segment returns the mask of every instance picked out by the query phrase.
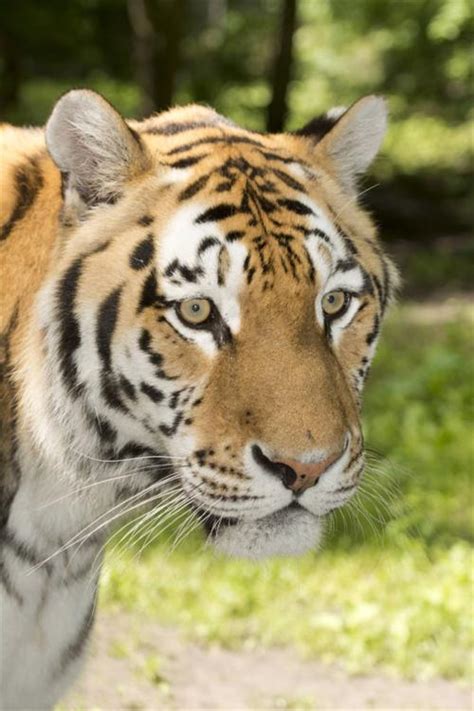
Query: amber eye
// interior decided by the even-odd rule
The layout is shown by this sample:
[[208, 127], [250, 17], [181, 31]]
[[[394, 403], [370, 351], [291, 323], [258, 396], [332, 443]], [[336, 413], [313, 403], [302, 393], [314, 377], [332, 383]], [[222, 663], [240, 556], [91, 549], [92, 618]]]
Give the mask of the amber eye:
[[325, 294], [322, 300], [322, 308], [325, 315], [329, 318], [334, 318], [341, 315], [348, 307], [350, 300], [350, 294], [342, 290], [335, 290]]
[[205, 323], [211, 314], [212, 306], [211, 302], [207, 299], [196, 298], [180, 302], [177, 306], [178, 315], [180, 316], [183, 321], [192, 326], [197, 326]]

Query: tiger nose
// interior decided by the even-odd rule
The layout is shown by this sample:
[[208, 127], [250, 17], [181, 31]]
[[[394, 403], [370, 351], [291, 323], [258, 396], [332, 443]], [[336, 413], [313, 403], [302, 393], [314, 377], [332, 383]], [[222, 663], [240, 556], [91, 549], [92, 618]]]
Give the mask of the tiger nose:
[[254, 445], [251, 450], [255, 460], [265, 469], [279, 478], [285, 487], [299, 494], [317, 483], [322, 474], [342, 455], [343, 450], [331, 454], [316, 462], [305, 463], [300, 460], [289, 458], [278, 458], [270, 459], [266, 456], [258, 445]]

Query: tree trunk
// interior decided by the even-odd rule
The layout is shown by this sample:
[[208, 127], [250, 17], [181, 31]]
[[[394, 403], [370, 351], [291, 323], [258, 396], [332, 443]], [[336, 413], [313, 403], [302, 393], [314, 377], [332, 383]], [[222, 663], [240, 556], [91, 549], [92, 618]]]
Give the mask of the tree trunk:
[[5, 32], [0, 32], [0, 55], [3, 61], [3, 68], [0, 74], [0, 106], [4, 119], [10, 113], [14, 111], [18, 106], [21, 80], [20, 53], [14, 39]]
[[156, 61], [155, 77], [153, 95], [156, 110], [164, 110], [172, 106], [175, 89], [177, 73], [180, 61], [180, 53], [185, 11], [185, 0], [161, 0], [158, 17], [154, 24], [158, 29], [161, 39]]
[[142, 114], [147, 115], [155, 111], [165, 110], [172, 105], [175, 90], [176, 78], [180, 60], [180, 51], [185, 11], [185, 0], [161, 0], [153, 2], [145, 0], [126, 0], [132, 30], [136, 79], [142, 91]]
[[271, 132], [278, 132], [283, 130], [287, 114], [287, 94], [288, 86], [291, 76], [293, 53], [293, 38], [296, 25], [297, 0], [282, 0], [282, 16], [280, 32], [274, 61], [271, 86], [272, 86], [272, 98], [267, 110], [267, 130]]
[[145, 0], [127, 0], [127, 7], [132, 33], [133, 50], [136, 80], [140, 88], [142, 97], [140, 110], [141, 116], [147, 116], [155, 110], [154, 96], [155, 76], [155, 53], [156, 37], [153, 25], [148, 15]]

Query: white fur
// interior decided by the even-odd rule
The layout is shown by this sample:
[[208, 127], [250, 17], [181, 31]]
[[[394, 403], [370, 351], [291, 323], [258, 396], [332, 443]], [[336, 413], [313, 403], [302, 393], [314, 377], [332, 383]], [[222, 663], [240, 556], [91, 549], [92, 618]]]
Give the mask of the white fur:
[[317, 548], [321, 540], [323, 531], [323, 524], [321, 520], [307, 511], [290, 508], [275, 512], [257, 521], [242, 521], [235, 525], [222, 528], [217, 535], [213, 543], [219, 552], [236, 557], [242, 557], [256, 560], [276, 556], [296, 556]]

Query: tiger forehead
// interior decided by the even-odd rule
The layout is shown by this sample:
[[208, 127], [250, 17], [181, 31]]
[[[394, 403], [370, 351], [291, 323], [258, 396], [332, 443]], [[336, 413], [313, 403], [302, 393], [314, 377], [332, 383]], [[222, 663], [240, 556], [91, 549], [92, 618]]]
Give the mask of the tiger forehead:
[[[177, 209], [192, 216], [192, 222], [176, 239], [184, 238], [184, 232], [189, 237], [189, 228], [201, 232], [202, 240], [195, 243], [198, 256], [212, 246], [217, 234], [225, 245], [241, 243], [248, 252], [244, 267], [249, 285], [257, 272], [265, 277], [266, 282], [263, 288], [268, 288], [276, 271], [283, 271], [298, 279], [314, 279], [312, 264], [304, 245], [304, 236], [310, 233], [309, 218], [315, 215], [315, 209], [299, 173], [303, 174], [303, 168], [295, 161], [290, 164], [263, 156], [247, 147], [220, 147], [217, 155], [212, 155], [200, 160], [199, 170], [193, 166], [191, 175], [185, 182], [175, 186], [177, 190]], [[219, 260], [219, 275], [225, 270], [226, 252], [222, 251]], [[196, 215], [192, 208], [196, 205], [202, 206]]]

